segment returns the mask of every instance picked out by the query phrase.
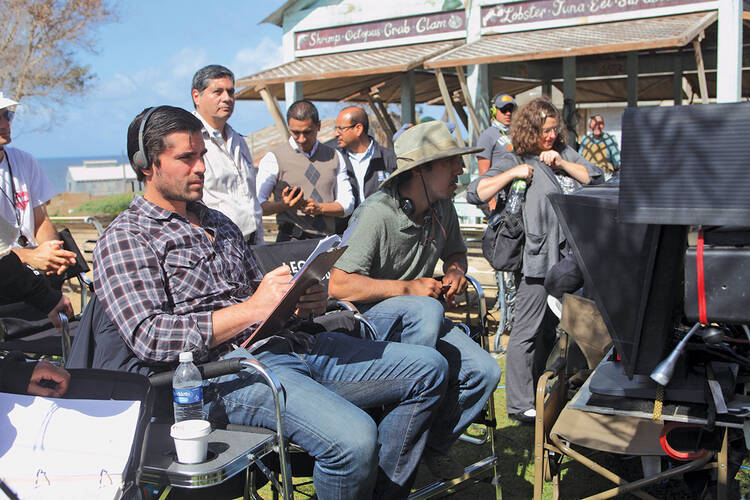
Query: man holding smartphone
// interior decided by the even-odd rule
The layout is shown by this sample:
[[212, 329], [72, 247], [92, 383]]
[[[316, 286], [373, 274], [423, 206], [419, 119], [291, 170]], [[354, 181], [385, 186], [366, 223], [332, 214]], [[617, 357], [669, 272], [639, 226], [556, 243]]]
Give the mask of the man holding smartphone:
[[317, 108], [308, 100], [301, 100], [292, 104], [287, 112], [287, 122], [291, 136], [287, 142], [267, 153], [260, 162], [257, 180], [258, 199], [265, 215], [276, 214], [279, 229], [277, 242], [325, 237], [336, 232], [336, 219], [350, 215], [354, 207], [354, 198], [343, 158], [340, 152], [319, 142], [316, 137], [321, 127]]

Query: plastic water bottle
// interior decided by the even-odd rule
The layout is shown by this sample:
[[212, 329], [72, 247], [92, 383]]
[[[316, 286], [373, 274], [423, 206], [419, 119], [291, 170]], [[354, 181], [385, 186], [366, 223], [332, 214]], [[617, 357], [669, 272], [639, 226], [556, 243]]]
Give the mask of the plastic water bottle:
[[527, 186], [527, 182], [523, 179], [516, 179], [512, 184], [507, 203], [506, 202], [507, 213], [512, 214], [517, 214], [520, 210], [525, 197]]
[[191, 352], [182, 352], [179, 356], [180, 363], [173, 376], [173, 395], [174, 417], [176, 423], [185, 420], [200, 419], [204, 419], [203, 412], [203, 405], [202, 378], [198, 369], [193, 363], [193, 356]]

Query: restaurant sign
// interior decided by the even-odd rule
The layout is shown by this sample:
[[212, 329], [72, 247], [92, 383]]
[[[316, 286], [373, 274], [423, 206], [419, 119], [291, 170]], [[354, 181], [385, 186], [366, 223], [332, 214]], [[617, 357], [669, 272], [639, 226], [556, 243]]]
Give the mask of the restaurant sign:
[[464, 9], [455, 11], [430, 13], [351, 25], [301, 31], [295, 33], [295, 56], [302, 56], [418, 43], [464, 38], [466, 34], [466, 17]]
[[716, 1], [686, 0], [528, 0], [492, 5], [484, 5], [481, 9], [481, 26], [483, 34], [517, 31], [582, 24], [678, 14], [715, 9], [718, 5]]

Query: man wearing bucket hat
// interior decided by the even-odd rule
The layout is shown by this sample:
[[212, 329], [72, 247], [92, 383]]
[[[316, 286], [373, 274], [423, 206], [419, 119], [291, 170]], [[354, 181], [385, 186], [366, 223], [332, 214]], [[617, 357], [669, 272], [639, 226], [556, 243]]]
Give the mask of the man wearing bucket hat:
[[15, 225], [19, 232], [13, 250], [23, 263], [50, 274], [62, 274], [69, 265], [75, 264], [75, 253], [62, 249], [62, 242], [46, 211], [46, 204], [56, 192], [53, 186], [38, 166], [34, 158], [26, 152], [6, 146], [11, 142], [11, 124], [17, 102], [0, 94], [0, 197], [0, 216]]
[[[481, 410], [500, 378], [500, 370], [496, 361], [445, 317], [441, 297], [448, 301], [466, 288], [466, 246], [459, 229], [458, 219], [452, 200], [457, 184], [457, 176], [462, 173], [461, 155], [477, 152], [480, 148], [460, 147], [443, 121], [429, 121], [406, 130], [395, 143], [398, 168], [381, 184], [381, 190], [368, 198], [354, 213], [351, 224], [357, 224], [346, 251], [334, 266], [329, 284], [329, 295], [354, 302], [376, 327], [379, 339], [435, 347], [448, 360], [449, 376], [447, 393], [431, 431], [424, 455], [425, 461], [433, 474], [444, 479], [460, 476], [465, 470], [448, 455], [451, 445]], [[443, 279], [432, 278], [438, 258], [443, 260]]]

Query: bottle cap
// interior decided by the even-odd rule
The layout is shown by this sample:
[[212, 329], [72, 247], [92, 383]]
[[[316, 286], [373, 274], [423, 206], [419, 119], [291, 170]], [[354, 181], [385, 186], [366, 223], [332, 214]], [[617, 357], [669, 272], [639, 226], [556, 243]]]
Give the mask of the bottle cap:
[[193, 362], [193, 356], [192, 352], [183, 352], [179, 354], [179, 361], [180, 363], [187, 362]]

